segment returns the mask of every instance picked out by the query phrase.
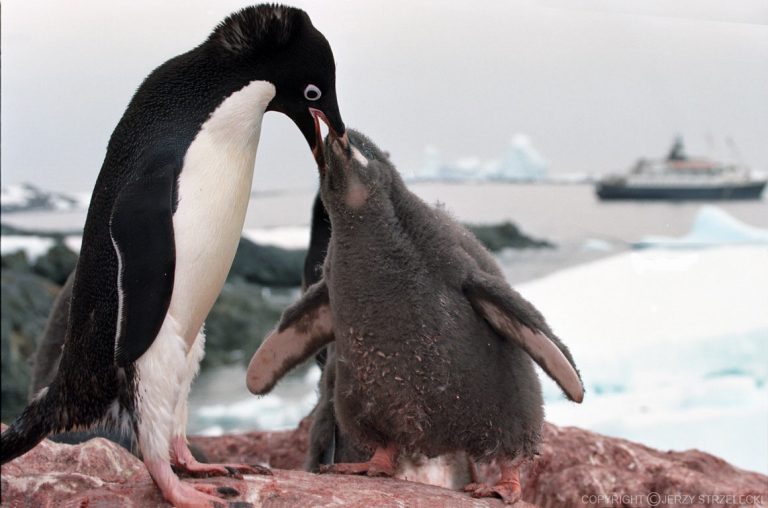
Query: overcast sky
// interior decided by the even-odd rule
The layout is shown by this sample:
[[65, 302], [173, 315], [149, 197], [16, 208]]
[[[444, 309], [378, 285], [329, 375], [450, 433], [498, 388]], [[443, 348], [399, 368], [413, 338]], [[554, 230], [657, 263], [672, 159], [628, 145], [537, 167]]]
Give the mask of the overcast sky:
[[[345, 123], [369, 134], [383, 148], [389, 150], [403, 174], [422, 164], [424, 145], [436, 145], [446, 160], [469, 156], [499, 157], [514, 133], [525, 132], [556, 172], [605, 172], [625, 169], [639, 156], [663, 155], [676, 132], [684, 135], [690, 152], [728, 156], [724, 138], [733, 137], [744, 161], [761, 170], [768, 169], [768, 8], [766, 0], [581, 0], [428, 2], [415, 0], [292, 1], [306, 11], [330, 42], [336, 56], [339, 102]], [[2, 184], [30, 181], [49, 189], [91, 191], [110, 135], [140, 81], [160, 63], [199, 44], [223, 17], [248, 3], [232, 1], [5, 0], [2, 5]], [[265, 117], [254, 180], [254, 190], [313, 187], [315, 176], [312, 158], [300, 133], [287, 118], [272, 112]]]

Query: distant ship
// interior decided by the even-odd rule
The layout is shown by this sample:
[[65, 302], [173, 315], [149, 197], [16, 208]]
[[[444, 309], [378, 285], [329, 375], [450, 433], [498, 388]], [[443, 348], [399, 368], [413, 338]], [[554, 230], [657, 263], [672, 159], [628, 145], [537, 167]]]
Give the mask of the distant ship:
[[628, 175], [613, 175], [602, 178], [597, 184], [596, 190], [599, 198], [603, 200], [736, 200], [759, 199], [766, 185], [766, 178], [758, 178], [747, 168], [739, 165], [722, 163], [702, 158], [689, 158], [685, 153], [682, 140], [678, 136], [665, 160], [654, 160], [640, 159]]

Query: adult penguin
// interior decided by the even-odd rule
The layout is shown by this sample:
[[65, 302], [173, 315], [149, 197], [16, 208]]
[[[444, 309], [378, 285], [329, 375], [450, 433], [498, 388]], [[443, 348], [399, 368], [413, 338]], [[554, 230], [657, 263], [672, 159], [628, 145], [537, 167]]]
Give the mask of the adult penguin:
[[[146, 467], [167, 500], [178, 507], [210, 506], [220, 500], [213, 485], [183, 484], [171, 469], [171, 460], [178, 469], [224, 475], [230, 470], [221, 465], [200, 464], [190, 455], [186, 440], [187, 396], [204, 351], [203, 323], [223, 285], [239, 241], [250, 193], [262, 118], [267, 110], [288, 114], [306, 138], [319, 165], [325, 164], [319, 123], [322, 119], [337, 136], [346, 136], [335, 94], [335, 64], [330, 45], [302, 10], [276, 5], [260, 5], [243, 9], [225, 19], [201, 45], [164, 63], [150, 74], [140, 86], [111, 137], [89, 206], [72, 292], [65, 342], [57, 375], [1, 436], [2, 464], [26, 452], [51, 433], [107, 424], [134, 430]], [[237, 469], [253, 472], [251, 467], [236, 465]]]

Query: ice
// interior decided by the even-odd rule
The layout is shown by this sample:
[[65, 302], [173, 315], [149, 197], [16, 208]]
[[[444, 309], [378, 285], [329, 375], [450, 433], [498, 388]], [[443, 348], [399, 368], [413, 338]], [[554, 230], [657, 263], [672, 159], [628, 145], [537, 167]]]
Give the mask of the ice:
[[468, 156], [457, 159], [452, 163], [446, 163], [442, 162], [438, 148], [433, 145], [427, 145], [424, 150], [424, 164], [412, 174], [405, 174], [409, 179], [420, 180], [467, 181], [483, 181], [506, 180], [528, 181], [541, 180], [546, 177], [548, 163], [533, 146], [529, 137], [519, 133], [513, 136], [507, 149], [500, 159], [491, 159], [485, 160], [476, 156]]
[[722, 457], [740, 467], [768, 473], [768, 403], [768, 266], [765, 247], [751, 246], [717, 247], [702, 250], [652, 249], [627, 253], [568, 269], [516, 288], [543, 312], [555, 332], [568, 344], [582, 373], [587, 391], [583, 405], [566, 402], [557, 386], [542, 374], [548, 419], [556, 424], [579, 426], [610, 435], [635, 440], [656, 448], [682, 450], [695, 447]]
[[21, 251], [25, 253], [30, 262], [34, 262], [39, 257], [46, 254], [54, 244], [54, 240], [50, 238], [34, 236], [3, 235], [0, 241], [0, 251], [3, 256]]
[[741, 222], [720, 208], [709, 205], [700, 208], [689, 233], [678, 238], [658, 236], [649, 236], [634, 245], [640, 247], [666, 247], [670, 248], [677, 247], [681, 248], [704, 247], [715, 245], [739, 245], [743, 244], [760, 245], [768, 245], [768, 230], [761, 229]]
[[512, 139], [509, 147], [504, 157], [498, 167], [488, 176], [492, 179], [537, 180], [543, 179], [546, 176], [548, 168], [548, 163], [533, 146], [529, 137], [523, 134], [517, 133]]
[[648, 345], [696, 341], [706, 337], [730, 335], [768, 328], [768, 265], [766, 248], [754, 246], [741, 246], [689, 251], [654, 249], [629, 252], [564, 270], [530, 283], [518, 286], [518, 290], [540, 308], [557, 332], [576, 347], [593, 347], [597, 344], [612, 351], [625, 349], [636, 344]]
[[248, 239], [256, 243], [264, 245], [272, 245], [288, 249], [306, 249], [309, 243], [310, 234], [310, 230], [309, 226], [294, 226], [290, 227], [282, 227], [266, 228], [250, 229], [243, 231], [243, 236]]
[[583, 242], [581, 247], [583, 251], [588, 251], [609, 252], [614, 250], [615, 248], [611, 243], [607, 241], [602, 239], [588, 238]]

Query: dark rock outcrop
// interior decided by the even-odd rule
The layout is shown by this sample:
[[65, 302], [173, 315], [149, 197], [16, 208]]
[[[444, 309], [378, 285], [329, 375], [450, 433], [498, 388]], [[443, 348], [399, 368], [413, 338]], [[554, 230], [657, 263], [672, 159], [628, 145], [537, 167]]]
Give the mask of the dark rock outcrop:
[[3, 269], [0, 279], [0, 312], [2, 316], [0, 323], [0, 342], [2, 350], [2, 404], [0, 413], [3, 419], [7, 420], [15, 416], [26, 406], [30, 380], [30, 370], [29, 361], [37, 346], [36, 341], [43, 331], [52, 303], [58, 291], [58, 286], [43, 278], [33, 274]]
[[241, 238], [233, 264], [228, 276], [229, 280], [241, 279], [248, 282], [273, 287], [300, 287], [306, 250], [292, 249], [285, 249], [274, 246], [256, 244], [245, 238]]
[[[18, 415], [27, 403], [31, 382], [33, 356], [38, 349], [54, 300], [60, 289], [59, 285], [28, 271], [15, 271], [4, 266], [2, 272], [2, 319], [0, 323], [2, 355], [2, 418], [7, 421]], [[206, 354], [202, 364], [203, 369], [213, 366], [248, 361], [243, 351], [251, 352], [257, 349], [262, 339], [278, 320], [283, 309], [293, 297], [296, 290], [272, 289], [239, 281], [226, 283], [206, 322]], [[58, 365], [58, 356], [47, 355], [43, 364], [36, 366], [38, 381], [44, 385], [51, 380]], [[59, 351], [62, 341], [51, 335], [48, 350]], [[63, 323], [59, 329], [65, 328]]]
[[294, 296], [290, 290], [275, 290], [238, 280], [226, 283], [206, 321], [205, 327], [206, 335], [206, 352], [201, 367], [204, 369], [210, 366], [241, 362], [245, 364], [250, 360], [243, 352], [256, 350], [263, 339], [279, 320], [283, 309]]
[[56, 242], [45, 255], [38, 257], [31, 267], [32, 272], [53, 282], [58, 285], [63, 285], [66, 280], [74, 270], [77, 264], [78, 256], [62, 242]]
[[469, 225], [465, 226], [491, 251], [496, 252], [506, 248], [521, 249], [530, 248], [555, 248], [554, 244], [546, 240], [538, 239], [529, 236], [524, 233], [514, 224], [510, 222], [506, 222], [496, 225]]

